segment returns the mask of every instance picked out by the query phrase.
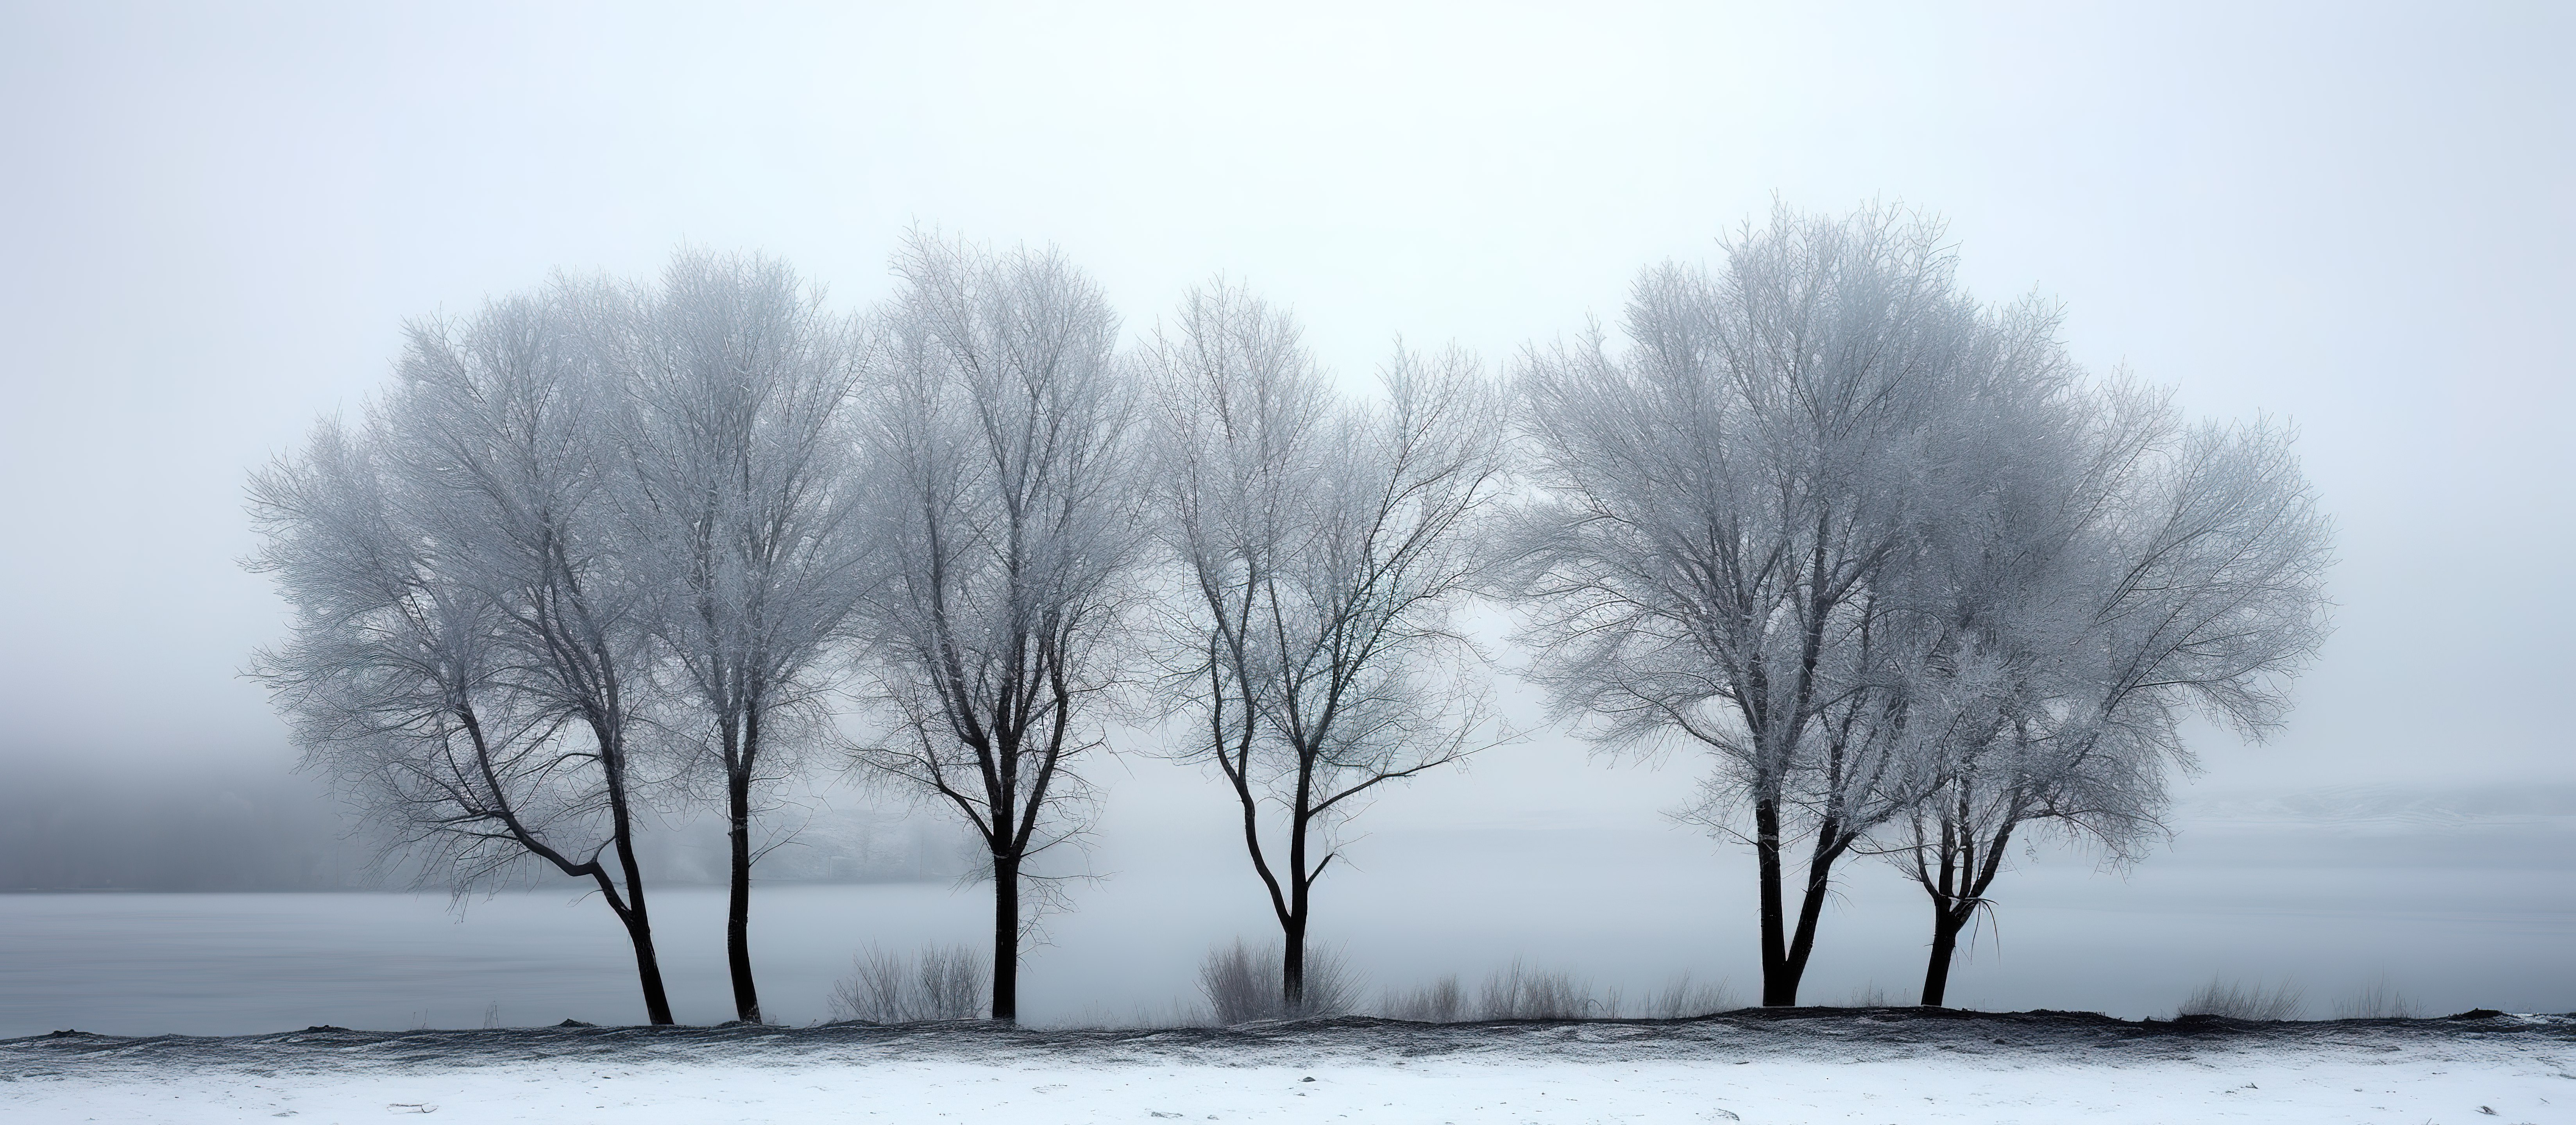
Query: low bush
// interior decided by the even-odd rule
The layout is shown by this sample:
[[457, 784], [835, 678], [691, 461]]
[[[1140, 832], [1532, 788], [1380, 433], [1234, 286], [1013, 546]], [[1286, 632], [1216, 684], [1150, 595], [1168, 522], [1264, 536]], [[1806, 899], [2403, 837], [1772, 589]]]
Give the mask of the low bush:
[[2393, 987], [2383, 976], [2380, 981], [2338, 1001], [2334, 1006], [2334, 1019], [2417, 1018], [2423, 1013], [2420, 1004]]
[[[1462, 1020], [1618, 1018], [1625, 1013], [1624, 997], [1618, 988], [1596, 993], [1590, 981], [1567, 972], [1536, 970], [1516, 958], [1508, 967], [1488, 975], [1472, 1004], [1456, 973], [1445, 975], [1429, 984], [1406, 990], [1386, 989], [1376, 1013], [1388, 1018], [1424, 1022], [1457, 1022]], [[1637, 1014], [1643, 1018], [1676, 1019], [1697, 1017], [1741, 1007], [1740, 996], [1725, 982], [1697, 985], [1686, 971], [1644, 997]]]
[[834, 1018], [890, 1023], [981, 1018], [986, 1009], [989, 978], [983, 956], [973, 946], [961, 945], [924, 947], [917, 957], [907, 958], [873, 947], [854, 957], [852, 975], [836, 983], [828, 1000]]
[[1421, 1022], [1447, 1023], [1460, 1021], [1463, 1010], [1463, 990], [1456, 974], [1448, 974], [1428, 985], [1401, 992], [1391, 988], [1386, 991], [1381, 1003], [1380, 1014], [1388, 1018]]
[[1742, 1006], [1740, 998], [1724, 979], [1713, 985], [1694, 985], [1690, 973], [1686, 971], [1677, 976], [1660, 990], [1648, 995], [1641, 1014], [1647, 1018], [1668, 1019], [1685, 1019], [1731, 1010]]
[[1200, 968], [1200, 990], [1215, 1024], [1229, 1026], [1258, 1020], [1346, 1014], [1354, 1009], [1358, 984], [1337, 949], [1308, 946], [1303, 1003], [1292, 1010], [1283, 997], [1283, 949], [1276, 941], [1255, 949], [1238, 938], [1229, 945], [1212, 948]]
[[2205, 1015], [2253, 1021], [2278, 1021], [2299, 1019], [2304, 1011], [2304, 991], [2286, 979], [2268, 991], [2258, 984], [2250, 987], [2240, 983], [2215, 978], [2195, 992], [2176, 1010], [2176, 1016]]
[[1619, 1015], [1620, 997], [1614, 989], [1606, 998], [1595, 998], [1588, 980], [1578, 980], [1567, 972], [1549, 972], [1525, 968], [1517, 957], [1506, 970], [1489, 975], [1483, 987], [1478, 1012], [1479, 1019], [1550, 1019], [1615, 1018]]

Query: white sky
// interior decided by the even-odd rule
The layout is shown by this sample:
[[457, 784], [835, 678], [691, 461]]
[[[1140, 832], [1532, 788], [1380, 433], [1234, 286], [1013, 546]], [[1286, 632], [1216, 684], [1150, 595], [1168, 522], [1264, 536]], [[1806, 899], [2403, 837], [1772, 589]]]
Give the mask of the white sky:
[[1715, 236], [1781, 199], [1815, 210], [1893, 199], [1946, 214], [1978, 293], [2058, 297], [2078, 356], [2176, 385], [2195, 412], [2294, 418], [2308, 467], [2340, 523], [2339, 624], [2285, 734], [2258, 751], [2204, 738], [2212, 787], [2576, 780], [2561, 717], [2572, 677], [2570, 263], [2576, 261], [2576, 9], [2554, 6], [1788, 6], [1104, 6], [658, 10], [642, 6], [0, 4], [0, 754], [71, 752], [139, 765], [165, 754], [284, 756], [284, 729], [236, 669], [285, 619], [265, 580], [245, 573], [244, 473], [383, 381], [402, 319], [536, 284], [553, 268], [650, 271], [682, 240], [783, 254], [852, 306], [887, 292], [886, 253], [908, 223], [1064, 246], [1139, 327], [1212, 271], [1228, 271], [1298, 310], [1320, 355], [1359, 378], [1399, 332], [1421, 346], [1456, 340], [1499, 362], [1525, 342], [1616, 317], [1630, 277], [1653, 260], [1710, 257]]

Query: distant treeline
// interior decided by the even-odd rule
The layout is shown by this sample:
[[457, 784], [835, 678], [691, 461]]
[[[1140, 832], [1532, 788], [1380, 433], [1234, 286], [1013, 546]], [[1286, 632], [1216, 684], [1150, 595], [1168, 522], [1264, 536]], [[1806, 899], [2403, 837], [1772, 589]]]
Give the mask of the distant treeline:
[[367, 889], [379, 885], [366, 845], [344, 837], [336, 802], [315, 778], [286, 774], [264, 763], [228, 767], [170, 764], [145, 771], [23, 761], [12, 768], [12, 785], [0, 790], [0, 890], [274, 891]]
[[[12, 767], [13, 785], [0, 790], [0, 891], [266, 892], [400, 890], [416, 885], [418, 868], [399, 859], [380, 863], [381, 844], [357, 829], [322, 780], [281, 770], [268, 762], [157, 766], [150, 770], [21, 762]], [[947, 824], [859, 807], [840, 808], [821, 803], [794, 833], [792, 843], [775, 851], [761, 866], [763, 881], [872, 882], [954, 879], [969, 867], [965, 842]], [[658, 826], [639, 837], [644, 857], [659, 882], [675, 885], [712, 885], [726, 882], [726, 843], [720, 824], [698, 820]], [[574, 884], [540, 871], [529, 885]]]

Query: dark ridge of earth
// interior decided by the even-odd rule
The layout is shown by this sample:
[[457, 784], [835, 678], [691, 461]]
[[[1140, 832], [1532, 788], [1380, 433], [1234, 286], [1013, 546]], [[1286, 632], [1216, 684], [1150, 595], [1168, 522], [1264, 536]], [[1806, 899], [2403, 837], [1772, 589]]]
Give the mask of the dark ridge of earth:
[[2476, 1048], [2576, 1049], [2576, 1015], [2511, 1015], [2481, 1010], [2446, 1018], [2254, 1022], [2212, 1017], [2133, 1021], [2080, 1012], [1983, 1013], [1940, 1008], [1745, 1008], [1684, 1020], [1513, 1020], [1442, 1024], [1355, 1017], [1269, 1022], [1226, 1028], [1045, 1029], [967, 1021], [882, 1025], [854, 1021], [799, 1028], [765, 1025], [594, 1027], [573, 1022], [546, 1028], [377, 1032], [322, 1026], [291, 1032], [229, 1037], [113, 1037], [70, 1031], [0, 1041], [0, 1081], [82, 1071], [213, 1069], [266, 1075], [358, 1070], [453, 1070], [557, 1058], [634, 1067], [730, 1064], [785, 1066], [906, 1060], [1244, 1066], [1358, 1063], [1401, 1065], [1407, 1059], [1463, 1056], [1539, 1062], [1594, 1063], [1649, 1060], [1747, 1062], [1769, 1058], [1880, 1061], [1940, 1056], [2045, 1054], [2090, 1063], [2185, 1059], [2211, 1053], [2327, 1049], [2372, 1054], [2448, 1054]]

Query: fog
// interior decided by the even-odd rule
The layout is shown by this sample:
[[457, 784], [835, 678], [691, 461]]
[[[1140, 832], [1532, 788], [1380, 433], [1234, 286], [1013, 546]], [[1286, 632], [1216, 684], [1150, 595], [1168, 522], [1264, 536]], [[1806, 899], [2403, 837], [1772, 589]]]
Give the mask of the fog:
[[[2485, 1006], [2554, 1011], [2576, 1007], [2576, 977], [2563, 953], [2576, 918], [2564, 893], [2576, 793], [2511, 789], [2442, 802], [2414, 794], [2346, 789], [2306, 800], [2196, 806], [2177, 844], [2125, 878], [2098, 874], [2080, 857], [2047, 853], [1998, 884], [2003, 903], [1953, 977], [1951, 1003], [1986, 1010], [2066, 1009], [2160, 1018], [2212, 977], [2294, 983], [2315, 1018], [2384, 981], [2431, 1013]], [[573, 888], [554, 886], [451, 903], [443, 893], [0, 895], [0, 1037], [74, 1027], [111, 1034], [244, 1033], [325, 1023], [370, 1028], [481, 1027], [492, 1004], [502, 1025], [640, 1021], [630, 955], [607, 912]], [[1379, 826], [1321, 890], [1317, 935], [1357, 969], [1365, 1001], [1455, 972], [1470, 990], [1515, 959], [1622, 992], [1629, 1012], [1682, 971], [1748, 999], [1757, 986], [1750, 864], [1738, 853], [1654, 820], [1651, 787], [1554, 759], [1503, 753], [1466, 778], [1440, 777], [1372, 812]], [[1165, 1022], [1198, 1007], [1197, 963], [1211, 945], [1271, 925], [1241, 856], [1212, 845], [1225, 825], [1209, 789], [1169, 776], [1121, 782], [1077, 912], [1050, 917], [1024, 971], [1023, 1018], [1036, 1024]], [[764, 883], [755, 899], [753, 943], [770, 1018], [798, 1024], [829, 1017], [829, 992], [865, 948], [975, 941], [991, 924], [983, 890], [939, 881]], [[1921, 979], [1926, 908], [1919, 890], [1876, 864], [1855, 864], [1824, 924], [1806, 1001], [1841, 1004], [1873, 991], [1902, 1003]], [[722, 889], [704, 884], [656, 889], [657, 928], [678, 1020], [706, 1024], [731, 1016], [722, 965]], [[1627, 808], [1598, 797], [1474, 811], [1433, 808], [1432, 791], [1502, 785], [1625, 790]], [[1146, 795], [1198, 801], [1148, 810]]]
[[[241, 669], [288, 615], [246, 556], [245, 475], [384, 383], [404, 317], [465, 310], [563, 270], [650, 273], [679, 244], [780, 254], [856, 309], [891, 292], [887, 255], [913, 225], [1057, 247], [1101, 282], [1133, 337], [1218, 271], [1296, 310], [1318, 355], [1357, 388], [1394, 341], [1464, 344], [1499, 369], [1523, 347], [1614, 319], [1640, 266], [1716, 256], [1715, 238], [1780, 202], [1833, 214], [1874, 198], [1940, 213], [1978, 295], [2057, 299], [2077, 358], [2171, 386], [2195, 416], [2287, 418], [2337, 529], [2334, 627], [2284, 729], [2260, 745], [2198, 727], [2171, 844], [2126, 873], [2047, 847], [2006, 875], [1953, 1002], [2159, 1014], [2210, 977], [2301, 980], [2315, 1009], [2383, 974], [2434, 1008], [2576, 1009], [2576, 765], [2562, 716], [2576, 616], [2576, 447], [2566, 311], [2576, 290], [2576, 84], [2561, 59], [2576, 21], [2561, 7], [2078, 10], [1664, 6], [1387, 12], [1374, 7], [683, 11], [610, 7], [214, 8], [0, 5], [0, 469], [0, 888], [101, 893], [0, 895], [0, 1036], [71, 1026], [138, 1033], [479, 1020], [635, 1020], [632, 972], [605, 911], [553, 883], [479, 903], [418, 894], [296, 760], [284, 725]], [[1320, 892], [1317, 927], [1378, 988], [1529, 959], [1637, 993], [1682, 970], [1756, 991], [1750, 856], [1669, 818], [1707, 767], [1694, 757], [1606, 763], [1547, 719], [1504, 648], [1498, 690], [1526, 738], [1385, 794]], [[1185, 1001], [1209, 944], [1271, 927], [1214, 780], [1149, 756], [1159, 734], [1128, 730], [1090, 773], [1107, 791], [1083, 883], [1024, 973], [1034, 1020], [1118, 1019]], [[778, 1018], [809, 1020], [856, 948], [972, 938], [980, 917], [948, 835], [820, 764], [806, 843], [771, 858], [753, 929]], [[1854, 861], [1826, 918], [1807, 993], [1827, 1003], [1872, 984], [1901, 999], [1920, 981], [1926, 905], [1879, 863]], [[665, 958], [682, 1020], [722, 1018], [719, 893], [673, 889]], [[712, 829], [682, 814], [654, 830], [648, 886], [714, 881]]]

